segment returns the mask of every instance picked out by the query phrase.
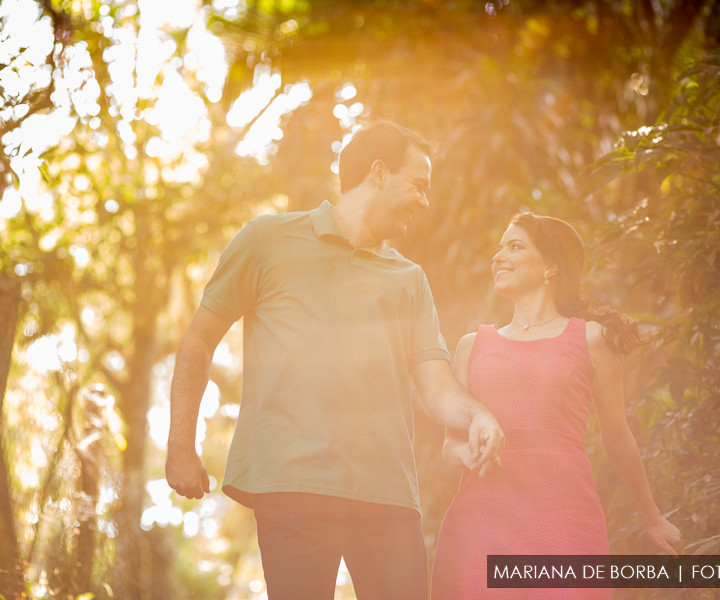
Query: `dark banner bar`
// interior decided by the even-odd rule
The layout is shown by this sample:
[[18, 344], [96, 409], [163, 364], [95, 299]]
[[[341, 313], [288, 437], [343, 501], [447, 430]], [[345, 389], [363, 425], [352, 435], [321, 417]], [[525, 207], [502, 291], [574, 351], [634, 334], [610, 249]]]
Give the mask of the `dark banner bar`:
[[488, 555], [487, 560], [487, 588], [720, 588], [720, 555], [681, 556], [675, 557], [659, 555]]

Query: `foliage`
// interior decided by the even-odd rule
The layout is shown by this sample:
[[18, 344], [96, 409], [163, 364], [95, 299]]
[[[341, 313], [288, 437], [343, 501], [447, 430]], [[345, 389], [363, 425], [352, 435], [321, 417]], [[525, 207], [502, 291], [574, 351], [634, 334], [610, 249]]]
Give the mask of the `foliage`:
[[[639, 289], [650, 314], [643, 317], [658, 330], [655, 351], [639, 368], [649, 375], [635, 410], [647, 442], [651, 477], [660, 480], [673, 472], [675, 483], [662, 491], [668, 506], [677, 507], [676, 518], [681, 520], [691, 553], [717, 554], [720, 549], [718, 514], [720, 495], [716, 450], [719, 440], [716, 419], [720, 396], [719, 358], [720, 338], [718, 323], [720, 308], [717, 286], [720, 281], [720, 205], [718, 197], [720, 147], [717, 140], [720, 127], [720, 55], [714, 51], [680, 75], [672, 103], [658, 125], [630, 132], [622, 137], [616, 149], [593, 164], [594, 171], [623, 177], [636, 185], [638, 202], [599, 237], [605, 265], [621, 265], [631, 288]], [[627, 509], [625, 501], [616, 507], [618, 521]]]
[[[203, 178], [203, 171], [242, 171], [241, 159], [226, 155], [224, 146], [212, 168], [203, 169], [214, 151], [203, 137], [191, 139], [177, 154], [150, 151], [169, 137], [151, 111], [162, 100], [158, 90], [175, 76], [168, 60], [155, 74], [149, 90], [141, 88], [141, 70], [128, 55], [128, 36], [137, 43], [143, 33], [133, 6], [115, 6], [104, 22], [102, 2], [90, 6], [92, 19], [87, 22], [70, 5], [56, 11], [73, 24], [73, 43], [54, 49], [52, 80], [78, 86], [68, 91], [73, 103], [69, 133], [42, 156], [39, 202], [28, 192], [23, 208], [0, 232], [7, 252], [2, 255], [2, 269], [17, 276], [23, 287], [23, 334], [18, 340], [14, 357], [18, 365], [30, 365], [30, 353], [64, 339], [56, 351], [61, 359], [20, 371], [11, 383], [6, 408], [10, 417], [4, 425], [8, 464], [16, 465], [11, 476], [27, 581], [34, 585], [34, 593], [63, 597], [92, 588], [98, 598], [113, 593], [129, 599], [139, 594], [152, 576], [142, 559], [154, 550], [140, 529], [147, 480], [148, 422], [154, 369], [176, 346], [179, 332], [173, 328], [167, 337], [161, 319], [188, 320], [197, 286], [189, 270], [223, 241], [209, 237], [226, 228], [237, 229], [247, 218], [247, 208], [228, 189], [241, 192], [235, 181]], [[11, 138], [3, 156], [16, 158], [24, 138]], [[242, 188], [249, 202], [257, 176], [249, 172]], [[210, 198], [203, 204], [189, 200], [206, 193]], [[201, 95], [185, 88], [199, 103], [204, 103]], [[32, 440], [32, 456], [23, 441]], [[22, 134], [21, 121], [11, 124]], [[163, 465], [154, 465], [157, 478]], [[162, 316], [172, 308], [172, 317]]]

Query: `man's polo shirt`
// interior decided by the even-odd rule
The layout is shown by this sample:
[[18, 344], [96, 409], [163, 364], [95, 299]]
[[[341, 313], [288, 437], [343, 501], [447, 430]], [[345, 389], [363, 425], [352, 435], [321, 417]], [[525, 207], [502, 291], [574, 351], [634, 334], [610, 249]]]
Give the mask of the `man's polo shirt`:
[[244, 361], [241, 409], [230, 449], [222, 490], [236, 500], [252, 507], [254, 494], [272, 492], [305, 492], [419, 509], [418, 485], [413, 453], [413, 415], [409, 369], [420, 362], [436, 359], [449, 360], [426, 278], [420, 267], [383, 243], [373, 248], [354, 248], [337, 228], [330, 203], [325, 202], [313, 211], [260, 216], [250, 221], [229, 244], [203, 294], [202, 305], [229, 321], [244, 317]]

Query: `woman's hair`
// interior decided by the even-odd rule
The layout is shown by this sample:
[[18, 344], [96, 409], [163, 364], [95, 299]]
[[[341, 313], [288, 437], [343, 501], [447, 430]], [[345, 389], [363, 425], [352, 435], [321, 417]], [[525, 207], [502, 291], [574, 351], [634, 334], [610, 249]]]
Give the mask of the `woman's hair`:
[[370, 123], [355, 132], [350, 140], [340, 153], [338, 166], [341, 189], [342, 194], [362, 183], [368, 173], [373, 162], [378, 159], [382, 160], [387, 166], [391, 173], [396, 173], [404, 163], [408, 147], [413, 144], [430, 157], [433, 151], [431, 144], [415, 132], [393, 122], [385, 120], [381, 120]]
[[576, 230], [569, 224], [561, 219], [529, 213], [518, 213], [511, 219], [510, 224], [521, 227], [526, 231], [545, 260], [557, 267], [557, 273], [550, 279], [550, 286], [558, 312], [567, 317], [576, 317], [599, 322], [603, 327], [603, 334], [609, 346], [619, 353], [624, 354], [650, 341], [650, 336], [638, 328], [638, 323], [626, 315], [607, 306], [593, 306], [588, 297], [581, 292], [581, 281], [585, 262], [583, 242]]

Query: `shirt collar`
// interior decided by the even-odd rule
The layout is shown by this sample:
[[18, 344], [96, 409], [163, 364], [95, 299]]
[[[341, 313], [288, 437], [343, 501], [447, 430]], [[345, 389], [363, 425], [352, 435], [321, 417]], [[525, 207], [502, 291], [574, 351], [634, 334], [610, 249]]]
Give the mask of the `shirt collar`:
[[[351, 245], [349, 241], [341, 232], [338, 226], [333, 213], [333, 206], [329, 201], [325, 200], [318, 207], [310, 211], [310, 215], [315, 233], [318, 238], [326, 236], [332, 236], [337, 237], [343, 240], [349, 245]], [[373, 246], [357, 248], [359, 250], [369, 252], [377, 256], [388, 259], [392, 259], [397, 258], [397, 253], [383, 241]]]

